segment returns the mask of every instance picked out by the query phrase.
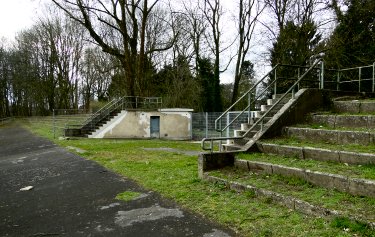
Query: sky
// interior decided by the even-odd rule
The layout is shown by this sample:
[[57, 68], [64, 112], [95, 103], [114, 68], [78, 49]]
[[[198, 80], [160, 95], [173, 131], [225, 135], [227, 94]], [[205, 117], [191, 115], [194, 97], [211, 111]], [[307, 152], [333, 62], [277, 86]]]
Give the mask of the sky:
[[40, 11], [40, 7], [42, 0], [0, 0], [0, 38], [5, 38], [10, 41], [13, 40], [17, 32], [28, 28], [33, 25], [38, 16], [38, 12]]
[[[10, 42], [14, 40], [17, 33], [30, 27], [36, 22], [42, 11], [44, 3], [51, 0], [0, 0], [0, 43], [5, 41], [6, 42]], [[221, 74], [221, 83], [229, 83], [233, 81], [234, 77], [233, 78], [234, 70], [231, 65], [227, 71]], [[233, 12], [234, 4], [230, 4], [226, 1], [224, 1], [226, 8]]]

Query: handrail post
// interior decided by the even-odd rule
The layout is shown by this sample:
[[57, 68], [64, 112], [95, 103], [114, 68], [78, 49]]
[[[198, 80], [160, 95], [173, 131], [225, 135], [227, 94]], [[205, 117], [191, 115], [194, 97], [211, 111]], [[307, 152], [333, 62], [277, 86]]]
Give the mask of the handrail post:
[[208, 112], [205, 112], [205, 116], [206, 114], [205, 119], [205, 124], [206, 122], [205, 131], [205, 137], [208, 138]]
[[374, 92], [375, 88], [375, 62], [374, 61], [373, 66], [372, 70], [373, 68], [372, 73], [373, 71], [372, 76], [372, 92]]
[[359, 67], [359, 76], [358, 74], [359, 78], [358, 83], [359, 88], [359, 92], [361, 92], [361, 72], [362, 70], [361, 69], [363, 68]]
[[337, 91], [341, 90], [339, 89], [340, 79], [340, 70], [338, 70], [337, 73]]
[[[227, 113], [227, 119], [226, 124], [227, 126], [230, 122], [230, 112]], [[229, 137], [230, 133], [230, 127], [229, 126], [227, 127], [226, 136]]]
[[321, 61], [321, 74], [320, 72], [321, 78], [321, 83], [320, 81], [321, 85], [321, 88], [319, 89], [324, 89], [324, 61]]
[[275, 81], [274, 88], [274, 97], [276, 100], [277, 88], [277, 67], [275, 70], [274, 78], [275, 76], [274, 81]]
[[248, 109], [248, 124], [250, 124], [251, 118], [252, 120], [251, 113], [251, 92], [249, 92], [248, 97], [248, 104], [249, 108]]
[[[297, 72], [297, 81], [299, 79], [300, 75], [300, 67], [298, 67]], [[297, 92], [300, 88], [300, 83], [298, 83], [297, 88]]]

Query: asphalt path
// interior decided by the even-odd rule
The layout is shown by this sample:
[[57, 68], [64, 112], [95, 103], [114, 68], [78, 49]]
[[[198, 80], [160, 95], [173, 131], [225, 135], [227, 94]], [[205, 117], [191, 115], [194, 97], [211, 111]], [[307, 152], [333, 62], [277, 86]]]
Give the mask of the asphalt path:
[[[146, 190], [130, 180], [114, 173], [94, 162], [87, 160], [64, 149], [45, 139], [38, 137], [16, 124], [0, 127], [0, 236], [28, 236], [32, 237], [47, 236], [132, 236], [141, 237], [145, 236], [160, 237], [174, 236], [215, 237], [223, 237], [234, 236], [234, 232], [180, 207], [172, 201], [161, 197], [158, 193]], [[141, 194], [137, 199], [128, 202], [116, 200], [116, 195], [125, 191], [137, 192]]]

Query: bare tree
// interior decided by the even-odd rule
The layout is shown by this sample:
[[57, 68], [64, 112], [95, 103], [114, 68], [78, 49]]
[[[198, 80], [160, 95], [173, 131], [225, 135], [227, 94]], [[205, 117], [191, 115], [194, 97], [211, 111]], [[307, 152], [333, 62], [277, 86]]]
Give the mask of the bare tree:
[[[118, 58], [121, 63], [125, 73], [126, 87], [124, 93], [132, 96], [144, 94], [143, 88], [145, 77], [145, 69], [148, 56], [153, 53], [170, 49], [173, 45], [175, 37], [164, 37], [157, 45], [149, 44], [155, 47], [146, 48], [147, 43], [146, 41], [147, 27], [149, 23], [149, 18], [156, 6], [161, 0], [156, 0], [151, 3], [147, 0], [77, 0], [73, 1], [67, 0], [52, 0], [58, 7], [66, 12], [71, 17], [86, 28], [94, 42], [100, 46], [104, 52], [108, 53]], [[120, 42], [116, 42], [116, 38], [120, 38]], [[173, 27], [169, 30], [173, 33]]]
[[220, 66], [221, 44], [221, 37], [222, 35], [220, 29], [220, 21], [223, 14], [222, 7], [219, 0], [204, 0], [202, 11], [210, 27], [210, 34], [206, 34], [207, 41], [210, 42], [209, 45], [214, 56], [214, 84], [212, 89], [215, 102], [213, 106], [214, 106], [213, 111], [222, 111], [221, 91], [220, 84]]
[[256, 23], [260, 15], [266, 7], [256, 0], [239, 0], [238, 20], [237, 24], [239, 37], [238, 38], [239, 42], [238, 43], [237, 60], [235, 68], [235, 77], [233, 87], [232, 99], [231, 100], [232, 104], [237, 100], [238, 94], [238, 89], [242, 75], [243, 67], [244, 62], [250, 47]]

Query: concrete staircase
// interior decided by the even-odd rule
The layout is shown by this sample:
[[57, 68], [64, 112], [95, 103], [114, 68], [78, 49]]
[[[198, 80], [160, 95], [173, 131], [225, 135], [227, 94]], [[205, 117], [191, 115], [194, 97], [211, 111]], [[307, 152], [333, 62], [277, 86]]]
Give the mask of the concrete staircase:
[[[292, 94], [287, 94], [281, 101], [280, 98], [285, 94], [277, 94], [272, 96], [272, 99], [267, 99], [265, 104], [260, 106], [260, 111], [253, 111], [255, 116], [247, 123], [242, 123], [240, 128], [233, 131], [233, 137], [244, 137], [239, 139], [228, 139], [225, 144], [222, 145], [222, 151], [243, 151], [247, 149], [246, 144], [251, 143], [253, 138], [258, 134], [264, 131], [266, 131], [269, 126], [268, 123], [273, 117], [275, 115], [292, 99]], [[260, 123], [253, 126], [264, 114], [267, 114]], [[273, 106], [276, 102], [278, 105]]]
[[[375, 100], [371, 99], [343, 98], [345, 99], [333, 99], [329, 110], [315, 112], [306, 116], [305, 123], [285, 126], [274, 136], [263, 136], [268, 138], [255, 141], [246, 153], [213, 154], [199, 157], [200, 176], [207, 181], [225, 184], [228, 188], [241, 192], [245, 191], [253, 193], [255, 197], [265, 198], [296, 211], [309, 215], [327, 218], [343, 217], [355, 221], [359, 221], [364, 223], [375, 231]], [[234, 143], [233, 145], [226, 145], [227, 150], [238, 145]], [[270, 123], [265, 126], [272, 126], [272, 118]]]

